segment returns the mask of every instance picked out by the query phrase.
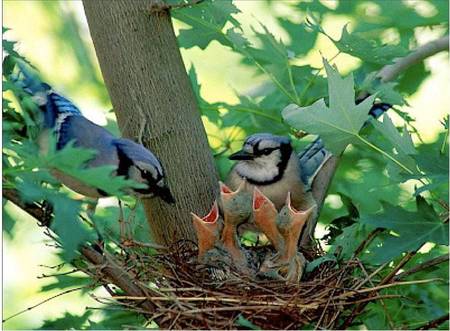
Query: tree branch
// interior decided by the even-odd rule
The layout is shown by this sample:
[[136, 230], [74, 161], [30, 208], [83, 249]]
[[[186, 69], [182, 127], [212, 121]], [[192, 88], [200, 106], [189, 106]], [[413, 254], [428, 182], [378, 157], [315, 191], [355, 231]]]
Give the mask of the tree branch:
[[427, 58], [438, 53], [442, 51], [449, 50], [449, 36], [447, 35], [435, 40], [430, 42], [418, 48], [413, 52], [406, 56], [402, 58], [395, 60], [393, 64], [387, 65], [381, 69], [377, 75], [381, 80], [382, 82], [386, 82], [391, 81], [397, 77], [403, 72], [412, 66], [421, 62]]
[[449, 320], [449, 315], [448, 313], [444, 315], [431, 321], [430, 321], [416, 329], [417, 330], [428, 330], [435, 329], [440, 325]]
[[394, 276], [393, 280], [396, 281], [404, 278], [410, 276], [410, 275], [423, 270], [439, 264], [442, 263], [447, 262], [449, 259], [449, 255], [442, 255], [424, 262], [417, 265], [416, 265], [410, 269]]
[[[397, 59], [394, 64], [387, 65], [382, 68], [377, 75], [383, 82], [387, 82], [396, 78], [411, 66], [418, 63], [435, 54], [449, 49], [448, 40], [449, 42], [449, 36], [447, 35], [434, 41], [432, 41], [418, 48], [405, 57]], [[312, 192], [318, 206], [318, 211], [316, 218], [313, 222], [316, 223], [321, 211], [323, 203], [335, 172], [337, 169], [339, 161], [338, 157], [333, 156], [324, 165], [317, 175], [312, 185]], [[361, 96], [363, 97], [365, 92]]]
[[[117, 265], [112, 259], [102, 255], [92, 248], [86, 245], [80, 248], [79, 250], [82, 256], [95, 267], [98, 272], [103, 275], [102, 279], [107, 279], [126, 293], [131, 296], [145, 296], [145, 290], [135, 283], [132, 276]], [[37, 203], [26, 204], [21, 199], [18, 191], [13, 189], [3, 189], [3, 197], [11, 202], [26, 212], [38, 221], [39, 225], [45, 226], [45, 213]], [[147, 300], [142, 302], [142, 307], [150, 313], [154, 310], [154, 305], [149, 301]]]

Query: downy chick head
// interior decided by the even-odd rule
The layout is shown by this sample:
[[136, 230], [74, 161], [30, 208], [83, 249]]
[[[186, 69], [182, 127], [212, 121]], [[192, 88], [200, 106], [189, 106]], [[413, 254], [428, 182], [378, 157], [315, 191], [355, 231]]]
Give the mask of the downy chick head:
[[242, 149], [228, 157], [232, 160], [238, 160], [235, 169], [240, 176], [247, 179], [248, 182], [255, 185], [267, 185], [278, 181], [283, 175], [293, 150], [289, 137], [277, 136], [266, 133], [260, 133], [249, 136], [245, 141]]
[[132, 189], [134, 194], [144, 198], [158, 196], [165, 201], [169, 203], [174, 203], [175, 201], [167, 185], [163, 168], [161, 164], [154, 154], [141, 145], [127, 139], [120, 138], [115, 140], [114, 142], [117, 147], [119, 162], [117, 174], [133, 180], [139, 183], [145, 184], [147, 188], [136, 188]]

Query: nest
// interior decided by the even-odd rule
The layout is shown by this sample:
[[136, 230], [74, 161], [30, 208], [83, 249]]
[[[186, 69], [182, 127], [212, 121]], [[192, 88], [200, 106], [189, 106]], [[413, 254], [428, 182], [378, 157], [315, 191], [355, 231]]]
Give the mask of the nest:
[[[149, 255], [149, 249], [132, 243], [115, 256], [116, 263], [133, 275], [135, 283], [142, 287], [146, 296], [133, 297], [113, 294], [111, 298], [101, 298], [103, 302], [118, 304], [124, 309], [136, 311], [145, 314], [150, 321], [155, 321], [161, 329], [246, 329], [250, 328], [267, 329], [297, 329], [309, 326], [331, 329], [339, 327], [338, 318], [341, 323], [352, 306], [381, 298], [373, 294], [376, 288], [362, 288], [368, 279], [355, 278], [352, 274], [355, 268], [364, 268], [357, 259], [348, 261], [339, 268], [334, 261], [324, 262], [311, 272], [305, 274], [300, 284], [289, 284], [283, 281], [267, 280], [256, 280], [243, 275], [231, 268], [225, 279], [215, 280], [210, 268], [197, 262], [197, 245], [189, 241], [180, 241], [168, 249], [160, 250], [154, 255]], [[309, 261], [322, 255], [319, 249], [303, 252]], [[271, 249], [267, 247], [247, 247], [256, 254], [261, 250]], [[150, 304], [152, 309], [143, 309], [144, 303]]]

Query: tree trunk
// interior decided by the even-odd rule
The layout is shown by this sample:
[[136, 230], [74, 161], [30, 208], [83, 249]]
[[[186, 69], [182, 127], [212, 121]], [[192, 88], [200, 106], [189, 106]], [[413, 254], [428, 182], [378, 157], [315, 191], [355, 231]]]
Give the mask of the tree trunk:
[[155, 153], [164, 166], [169, 185], [176, 201], [175, 205], [170, 205], [157, 198], [143, 200], [154, 241], [161, 244], [169, 244], [183, 238], [195, 240], [190, 213], [206, 214], [212, 205], [217, 192], [217, 175], [198, 108], [179, 50], [169, 14], [165, 12], [151, 14], [149, 8], [154, 1], [135, 0], [131, 1], [121, 0], [110, 1], [98, 0], [83, 0], [86, 16], [106, 86], [109, 92], [119, 126], [124, 136], [138, 141], [141, 136], [143, 145]]

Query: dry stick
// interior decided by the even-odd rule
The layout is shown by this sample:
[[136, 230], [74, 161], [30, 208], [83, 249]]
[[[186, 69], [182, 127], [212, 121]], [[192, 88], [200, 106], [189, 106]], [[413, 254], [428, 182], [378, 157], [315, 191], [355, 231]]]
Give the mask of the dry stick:
[[386, 82], [390, 81], [394, 79], [400, 74], [407, 69], [413, 65], [423, 61], [424, 59], [442, 51], [449, 49], [449, 36], [447, 35], [435, 40], [430, 42], [418, 48], [413, 52], [406, 56], [402, 58], [397, 59], [393, 64], [387, 65], [381, 69], [377, 76], [380, 78], [382, 82]]
[[440, 325], [445, 322], [449, 320], [449, 315], [448, 313], [438, 318], [428, 322], [417, 329], [418, 330], [426, 330], [435, 329]]
[[415, 266], [410, 269], [399, 274], [394, 277], [393, 280], [396, 281], [406, 277], [410, 275], [428, 268], [448, 261], [449, 259], [449, 255], [443, 255], [438, 257], [434, 258], [422, 263]]
[[[387, 318], [388, 322], [389, 325], [392, 330], [395, 329], [393, 321], [388, 311], [385, 303], [384, 300], [380, 299], [383, 309]], [[367, 271], [364, 266], [358, 258], [358, 264], [359, 264], [361, 269], [366, 276], [368, 281], [373, 288], [375, 285], [372, 281], [372, 279], [367, 272]]]
[[363, 280], [359, 283], [355, 285], [353, 289], [357, 290], [367, 283], [370, 280], [383, 269], [388, 265], [390, 261], [388, 261], [381, 265], [374, 271], [365, 279]]
[[[412, 252], [408, 252], [394, 269], [378, 284], [382, 286], [384, 285], [391, 281], [398, 271], [414, 256], [418, 249], [416, 251]], [[367, 304], [368, 303], [363, 303], [358, 305], [353, 309], [353, 310], [349, 317], [345, 320], [342, 326], [340, 326], [340, 329], [347, 329], [351, 324], [356, 316], [358, 316], [363, 310]], [[375, 295], [375, 293], [374, 292], [371, 296]]]
[[[135, 284], [131, 275], [122, 269], [111, 259], [104, 257], [92, 248], [84, 246], [79, 249], [84, 258], [100, 269], [98, 270], [115, 285], [122, 289], [126, 293], [133, 296], [141, 296], [145, 295], [145, 291], [142, 288]], [[36, 203], [32, 204], [27, 204], [22, 201], [17, 190], [13, 189], [3, 189], [3, 197], [10, 201], [23, 210], [32, 216], [42, 225], [42, 221], [45, 214], [44, 212]], [[150, 313], [154, 310], [154, 306], [150, 301], [146, 301], [141, 304], [144, 309]]]
[[[354, 258], [358, 256], [360, 252], [362, 252], [367, 245], [371, 243], [371, 242], [382, 229], [376, 229], [371, 232], [365, 240], [360, 243], [345, 266], [336, 284], [337, 287], [350, 263]], [[318, 329], [325, 315], [326, 310], [332, 299], [336, 289], [335, 287], [332, 292], [322, 313], [314, 329]], [[331, 321], [329, 324], [333, 323]], [[337, 316], [334, 317], [337, 318]]]
[[77, 291], [85, 288], [89, 286], [83, 286], [76, 288], [67, 290], [50, 297], [34, 305], [16, 313], [2, 320], [2, 323], [4, 323], [9, 320], [20, 315], [33, 309], [41, 305], [54, 299], [63, 295]]

